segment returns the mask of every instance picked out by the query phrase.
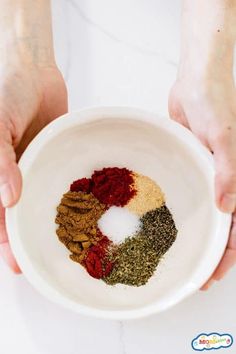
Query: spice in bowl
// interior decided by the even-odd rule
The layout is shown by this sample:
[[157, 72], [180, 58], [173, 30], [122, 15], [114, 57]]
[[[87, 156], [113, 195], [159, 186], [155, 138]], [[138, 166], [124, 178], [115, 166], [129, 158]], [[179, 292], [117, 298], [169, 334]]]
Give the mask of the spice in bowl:
[[[58, 224], [57, 233], [58, 239], [69, 249], [71, 260], [79, 263], [87, 270], [88, 274], [94, 278], [103, 280], [107, 285], [123, 284], [133, 286], [140, 286], [146, 284], [155, 271], [160, 261], [176, 239], [177, 231], [173, 218], [165, 203], [164, 194], [159, 186], [150, 178], [131, 171], [126, 168], [109, 167], [93, 172], [91, 178], [82, 178], [73, 182], [70, 187], [70, 191], [64, 194], [57, 209], [56, 223]], [[125, 208], [138, 217], [138, 230], [118, 243], [113, 242], [108, 235], [104, 235], [98, 225], [99, 219], [108, 220], [104, 216], [111, 207]]]

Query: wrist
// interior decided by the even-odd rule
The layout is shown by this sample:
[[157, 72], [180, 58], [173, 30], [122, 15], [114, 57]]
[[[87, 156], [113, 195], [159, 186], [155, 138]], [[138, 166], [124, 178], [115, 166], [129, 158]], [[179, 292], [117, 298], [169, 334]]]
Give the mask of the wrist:
[[40, 66], [48, 66], [55, 65], [52, 34], [50, 0], [41, 0], [37, 1], [27, 0], [1, 0], [0, 7], [0, 64], [8, 64], [13, 62], [22, 61], [29, 64]]
[[234, 47], [225, 43], [221, 44], [220, 42], [216, 43], [213, 42], [209, 44], [208, 48], [204, 48], [203, 46], [193, 45], [182, 48], [180, 60], [178, 68], [178, 78], [190, 78], [196, 82], [206, 80], [218, 80], [225, 81], [233, 79], [233, 63]]
[[236, 15], [236, 11], [235, 0], [184, 0], [182, 19], [182, 30], [181, 55], [179, 69], [179, 76], [188, 75], [193, 76], [194, 80], [211, 79], [231, 79], [233, 75], [233, 58], [234, 46], [236, 35], [235, 31]]

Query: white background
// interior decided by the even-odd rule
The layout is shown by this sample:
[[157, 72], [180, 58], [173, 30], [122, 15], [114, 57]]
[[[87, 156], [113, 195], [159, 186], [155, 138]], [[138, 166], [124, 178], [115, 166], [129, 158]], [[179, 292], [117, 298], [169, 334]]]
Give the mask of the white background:
[[[74, 110], [93, 105], [131, 105], [149, 109], [163, 115], [167, 115], [168, 92], [175, 78], [179, 53], [180, 0], [53, 0], [53, 8], [55, 47], [58, 63], [66, 79], [69, 91], [70, 109]], [[227, 332], [235, 336], [236, 332], [236, 311], [235, 302], [236, 292], [235, 269], [222, 281], [215, 284], [208, 293], [199, 292], [174, 308], [164, 313], [140, 320], [127, 322], [106, 321], [80, 316], [58, 307], [40, 296], [28, 283], [23, 276], [14, 276], [0, 260], [0, 354], [117, 354], [157, 354], [187, 354], [195, 352], [191, 349], [191, 340], [200, 332]], [[229, 349], [222, 349], [217, 352], [236, 353], [235, 344]]]

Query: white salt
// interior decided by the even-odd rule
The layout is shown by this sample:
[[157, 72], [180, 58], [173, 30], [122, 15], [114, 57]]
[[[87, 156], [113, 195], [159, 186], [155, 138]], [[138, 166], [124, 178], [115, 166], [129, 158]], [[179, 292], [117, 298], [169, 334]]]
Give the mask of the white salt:
[[107, 236], [111, 240], [116, 243], [123, 242], [126, 237], [131, 236], [139, 229], [140, 225], [140, 221], [138, 216], [131, 212], [126, 208], [118, 207], [115, 206], [111, 207], [103, 214], [98, 223], [98, 225], [103, 234]]

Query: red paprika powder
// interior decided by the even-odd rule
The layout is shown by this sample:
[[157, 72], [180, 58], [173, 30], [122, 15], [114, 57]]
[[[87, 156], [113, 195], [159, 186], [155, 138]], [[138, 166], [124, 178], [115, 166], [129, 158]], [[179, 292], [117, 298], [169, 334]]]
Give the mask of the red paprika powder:
[[104, 277], [109, 275], [112, 270], [113, 266], [113, 263], [108, 260], [107, 253], [108, 247], [111, 246], [112, 242], [107, 238], [107, 236], [102, 235], [101, 231], [98, 228], [97, 234], [100, 234], [102, 237], [98, 243], [90, 248], [83, 262], [84, 265], [88, 273], [93, 277], [97, 279], [100, 279]]
[[79, 192], [79, 191], [87, 193], [90, 193], [91, 189], [91, 179], [86, 178], [82, 178], [73, 182], [70, 187], [70, 191], [75, 192]]
[[126, 205], [131, 198], [136, 194], [136, 190], [134, 188], [134, 181], [133, 177], [132, 172], [125, 168], [109, 167], [98, 171], [94, 171], [94, 172], [91, 178], [92, 181], [91, 186], [91, 191], [96, 198], [102, 203], [108, 206], [122, 206]]

